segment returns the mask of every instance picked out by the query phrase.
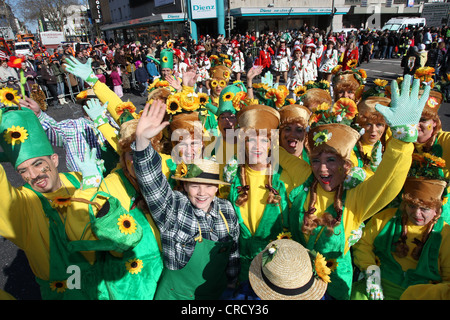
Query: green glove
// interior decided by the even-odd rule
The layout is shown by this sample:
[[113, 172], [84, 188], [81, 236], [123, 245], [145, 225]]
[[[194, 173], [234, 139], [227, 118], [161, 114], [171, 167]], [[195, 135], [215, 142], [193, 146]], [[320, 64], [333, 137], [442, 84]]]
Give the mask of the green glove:
[[82, 79], [92, 87], [93, 87], [98, 80], [98, 79], [93, 71], [91, 64], [92, 63], [92, 59], [90, 57], [87, 61], [85, 65], [79, 61], [74, 57], [68, 57], [70, 58], [66, 58], [66, 68], [65, 70]]
[[97, 156], [96, 157], [97, 152], [96, 148], [90, 149], [87, 143], [83, 160], [75, 156], [75, 162], [79, 168], [82, 175], [82, 181], [80, 189], [84, 190], [90, 188], [97, 188], [101, 184], [102, 178], [102, 166], [102, 160], [98, 161]]
[[99, 100], [97, 99], [89, 99], [86, 104], [83, 108], [86, 112], [88, 115], [94, 122], [95, 127], [97, 128], [104, 124], [108, 123], [108, 119], [106, 115], [107, 106], [108, 102], [107, 102], [102, 106]]
[[343, 183], [344, 189], [348, 190], [354, 188], [364, 181], [365, 180], [367, 175], [363, 168], [357, 167], [352, 167], [350, 171], [347, 175]]
[[376, 104], [376, 110], [382, 114], [393, 133], [393, 137], [404, 142], [416, 142], [418, 134], [417, 127], [425, 104], [428, 99], [430, 90], [430, 86], [426, 86], [421, 97], [419, 99], [420, 79], [414, 79], [411, 91], [411, 75], [405, 75], [402, 85], [401, 93], [400, 91], [399, 93], [397, 81], [393, 80], [391, 83], [391, 107], [387, 107], [380, 104]]

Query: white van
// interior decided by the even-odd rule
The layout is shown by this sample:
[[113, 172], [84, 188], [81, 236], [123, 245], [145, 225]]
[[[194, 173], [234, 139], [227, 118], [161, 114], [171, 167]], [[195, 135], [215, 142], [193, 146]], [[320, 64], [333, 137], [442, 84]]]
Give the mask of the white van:
[[391, 31], [400, 31], [406, 28], [410, 29], [413, 27], [424, 27], [426, 24], [426, 19], [424, 18], [404, 17], [400, 17], [398, 18], [392, 18], [388, 20], [384, 26], [383, 25], [382, 31], [386, 30]]
[[28, 42], [16, 42], [14, 45], [15, 54], [16, 56], [21, 54], [25, 55], [33, 53], [32, 52], [32, 47], [30, 43]]

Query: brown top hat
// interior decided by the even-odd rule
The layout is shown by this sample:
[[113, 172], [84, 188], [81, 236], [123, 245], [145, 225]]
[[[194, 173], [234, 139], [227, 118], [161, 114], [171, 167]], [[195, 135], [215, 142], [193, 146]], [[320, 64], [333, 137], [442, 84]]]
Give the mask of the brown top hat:
[[173, 134], [173, 132], [178, 129], [182, 129], [186, 130], [192, 134], [196, 133], [202, 135], [203, 133], [203, 127], [198, 112], [191, 112], [189, 113], [182, 113], [174, 115], [170, 124], [170, 130]]
[[378, 103], [385, 106], [389, 106], [391, 99], [386, 97], [371, 96], [366, 99], [361, 101], [358, 105], [358, 113], [361, 114], [366, 114], [378, 112], [375, 107]]
[[280, 123], [280, 115], [278, 111], [268, 106], [262, 105], [250, 105], [240, 110], [237, 115], [237, 122], [239, 127], [243, 129], [256, 129], [254, 130], [265, 129], [269, 130], [273, 129], [277, 129]]
[[319, 153], [323, 150], [328, 152], [330, 151], [334, 151], [344, 159], [349, 159], [353, 148], [360, 137], [359, 133], [348, 125], [336, 123], [327, 124], [319, 125], [311, 129], [308, 134], [308, 145], [311, 153]]
[[[437, 91], [433, 90], [431, 90], [429, 94], [429, 97], [427, 101], [424, 106], [423, 113], [431, 115], [437, 115], [438, 111], [443, 100], [443, 97], [441, 93]], [[419, 96], [423, 95], [423, 90], [419, 90]]]
[[317, 88], [313, 88], [308, 90], [307, 90], [303, 99], [303, 105], [309, 109], [310, 110], [311, 110], [324, 102], [329, 104], [331, 107], [332, 103], [332, 98], [329, 92], [323, 89]]
[[300, 105], [294, 104], [290, 104], [292, 105], [287, 105], [283, 107], [279, 110], [280, 118], [280, 127], [292, 123], [300, 123], [305, 126], [307, 125], [311, 114], [311, 111], [307, 107]]
[[426, 179], [421, 177], [417, 178], [413, 177], [408, 177], [405, 182], [403, 192], [408, 195], [412, 199], [417, 199], [425, 203], [433, 204], [434, 203], [442, 203], [442, 197], [444, 190], [447, 186], [447, 182], [440, 180], [436, 180]]

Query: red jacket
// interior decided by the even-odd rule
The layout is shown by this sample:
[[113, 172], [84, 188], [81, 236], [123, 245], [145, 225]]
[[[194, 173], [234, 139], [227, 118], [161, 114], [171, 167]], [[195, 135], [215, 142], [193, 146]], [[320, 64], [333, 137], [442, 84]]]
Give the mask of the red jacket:
[[267, 52], [263, 50], [261, 50], [258, 57], [255, 62], [255, 65], [260, 65], [264, 67], [265, 68], [267, 68], [271, 66], [271, 56], [274, 55], [274, 52], [272, 48], [270, 47], [268, 47]]
[[352, 69], [347, 65], [347, 62], [354, 59], [358, 61], [359, 57], [359, 52], [357, 47], [350, 52], [348, 52], [348, 48], [344, 53], [343, 61], [342, 63], [343, 67], [342, 69], [343, 71]]

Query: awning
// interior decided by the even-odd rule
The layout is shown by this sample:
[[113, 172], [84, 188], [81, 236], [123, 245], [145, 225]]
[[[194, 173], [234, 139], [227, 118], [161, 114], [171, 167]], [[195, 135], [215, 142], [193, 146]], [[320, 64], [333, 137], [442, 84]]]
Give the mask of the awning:
[[[255, 16], [263, 17], [266, 16], [278, 16], [301, 15], [330, 15], [332, 11], [331, 7], [314, 7], [310, 8], [306, 7], [269, 7], [265, 8], [257, 7], [252, 8], [239, 8], [231, 9], [230, 12], [231, 15], [236, 17]], [[336, 11], [335, 14], [341, 14], [339, 15], [347, 14], [351, 7], [335, 7]]]
[[143, 25], [155, 24], [164, 22], [168, 22], [185, 21], [185, 13], [165, 13], [163, 14], [158, 14], [150, 16], [134, 19], [129, 20], [112, 24], [106, 24], [101, 26], [100, 29], [104, 31], [116, 29], [121, 29], [135, 27]]

